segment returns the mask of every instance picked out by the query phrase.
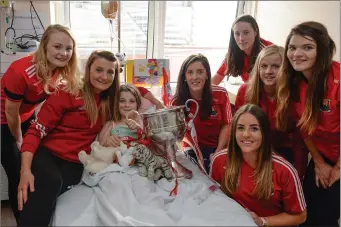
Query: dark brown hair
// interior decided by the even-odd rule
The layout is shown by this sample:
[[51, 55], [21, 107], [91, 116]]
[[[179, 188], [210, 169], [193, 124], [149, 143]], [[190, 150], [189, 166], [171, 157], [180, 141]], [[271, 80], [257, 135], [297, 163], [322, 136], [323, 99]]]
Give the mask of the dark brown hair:
[[270, 132], [271, 132], [269, 119], [266, 114], [260, 107], [254, 104], [247, 104], [238, 109], [233, 118], [232, 123], [231, 133], [227, 157], [226, 168], [223, 182], [222, 183], [222, 189], [230, 198], [237, 189], [239, 183], [240, 173], [240, 169], [243, 158], [242, 152], [237, 142], [236, 138], [237, 124], [239, 119], [241, 115], [248, 113], [252, 114], [257, 120], [259, 124], [262, 135], [262, 142], [257, 155], [257, 163], [256, 167], [254, 171], [254, 175], [256, 180], [256, 185], [254, 192], [260, 200], [262, 198], [266, 199], [270, 199], [273, 188], [272, 185], [272, 153]]
[[255, 19], [250, 15], [242, 15], [238, 17], [237, 17], [233, 23], [231, 29], [228, 52], [226, 57], [227, 65], [227, 72], [224, 74], [234, 76], [236, 77], [242, 74], [244, 66], [244, 53], [238, 46], [234, 37], [234, 33], [233, 28], [236, 23], [241, 22], [246, 22], [250, 24], [253, 29], [256, 33], [256, 35], [251, 54], [249, 61], [248, 73], [249, 72], [250, 72], [261, 49], [261, 42], [259, 28], [257, 23]]
[[281, 68], [279, 74], [277, 86], [278, 86], [277, 93], [278, 100], [277, 104], [276, 121], [276, 125], [278, 128], [285, 129], [288, 121], [287, 114], [290, 102], [295, 101], [299, 101], [298, 85], [301, 80], [306, 80], [302, 73], [295, 70], [292, 66], [287, 56], [289, 42], [293, 35], [299, 35], [308, 39], [312, 39], [316, 42], [317, 50], [316, 60], [312, 70], [313, 73], [308, 82], [308, 88], [306, 96], [305, 107], [303, 114], [298, 123], [302, 130], [303, 130], [310, 134], [315, 130], [319, 119], [319, 109], [324, 97], [328, 75], [329, 71], [330, 71], [335, 51], [335, 44], [329, 35], [325, 26], [320, 23], [312, 21], [304, 22], [294, 27], [291, 31], [286, 40], [285, 49], [285, 57]]
[[191, 98], [189, 88], [186, 81], [186, 72], [190, 64], [197, 62], [201, 63], [205, 69], [207, 74], [207, 79], [204, 86], [202, 96], [202, 104], [200, 114], [200, 119], [202, 120], [206, 119], [211, 115], [212, 107], [212, 96], [211, 77], [211, 73], [210, 66], [208, 60], [204, 55], [200, 54], [194, 54], [196, 55], [191, 55], [183, 62], [179, 72], [177, 83], [176, 91], [174, 96], [176, 105], [184, 105], [187, 100]]

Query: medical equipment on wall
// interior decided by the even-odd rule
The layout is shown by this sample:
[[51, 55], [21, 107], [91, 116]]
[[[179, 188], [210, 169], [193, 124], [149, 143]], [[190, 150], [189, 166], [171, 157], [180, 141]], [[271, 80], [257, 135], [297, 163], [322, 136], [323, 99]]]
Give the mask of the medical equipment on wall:
[[18, 36], [16, 30], [13, 25], [16, 18], [21, 15], [16, 15], [15, 5], [15, 1], [11, 1], [2, 0], [0, 1], [1, 19], [0, 23], [1, 25], [1, 32], [0, 30], [1, 37], [5, 37], [1, 41], [0, 45], [1, 49], [1, 53], [12, 55], [18, 52], [31, 52], [37, 49], [39, 45], [39, 42], [43, 34], [38, 34], [36, 28], [33, 24], [33, 15], [36, 14], [36, 18], [38, 19], [42, 29], [45, 31], [45, 29], [32, 1], [30, 1], [30, 7], [31, 21], [33, 29], [35, 34], [34, 35], [30, 34], [22, 34]]
[[16, 53], [13, 51], [14, 43], [14, 39], [16, 36], [16, 32], [14, 28], [13, 29], [14, 13], [14, 1], [2, 0], [0, 1], [1, 19], [0, 23], [1, 25], [1, 29], [0, 33], [2, 37], [4, 37], [1, 41], [0, 45], [1, 49], [1, 53], [12, 55]]

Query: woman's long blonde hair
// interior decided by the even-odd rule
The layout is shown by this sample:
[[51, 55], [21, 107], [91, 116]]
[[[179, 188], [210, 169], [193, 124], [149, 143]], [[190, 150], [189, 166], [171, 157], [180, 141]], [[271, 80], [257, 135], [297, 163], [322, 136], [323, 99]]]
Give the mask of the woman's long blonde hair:
[[284, 48], [276, 45], [272, 45], [264, 48], [259, 54], [255, 62], [255, 64], [250, 74], [250, 77], [246, 91], [246, 99], [247, 103], [251, 103], [254, 104], [259, 105], [260, 98], [261, 92], [263, 88], [263, 83], [260, 77], [260, 67], [261, 67], [260, 63], [263, 58], [274, 54], [278, 54], [281, 56], [282, 62], [284, 58]]
[[262, 142], [257, 154], [257, 162], [256, 167], [254, 171], [254, 175], [256, 180], [256, 186], [254, 192], [256, 196], [260, 199], [270, 199], [273, 190], [272, 177], [272, 151], [270, 137], [270, 123], [267, 116], [260, 107], [254, 104], [247, 104], [238, 109], [233, 118], [231, 133], [229, 145], [228, 154], [226, 165], [226, 169], [223, 182], [222, 183], [222, 189], [227, 195], [231, 197], [234, 192], [236, 191], [239, 186], [240, 182], [240, 170], [243, 157], [241, 149], [238, 144], [236, 138], [237, 123], [241, 115], [245, 113], [249, 113], [253, 115], [257, 120], [259, 124], [262, 135]]
[[[76, 43], [74, 38], [69, 28], [59, 24], [56, 24], [48, 26], [41, 39], [40, 44], [37, 50], [33, 55], [33, 62], [36, 68], [36, 74], [40, 82], [43, 85], [45, 93], [50, 94], [54, 90], [58, 90], [58, 86], [62, 83], [64, 84], [63, 89], [68, 92], [74, 95], [77, 95], [81, 87], [81, 79], [77, 55], [76, 50]], [[73, 44], [73, 52], [71, 58], [65, 67], [60, 67], [56, 69], [57, 78], [53, 79], [52, 74], [49, 69], [47, 57], [46, 58], [47, 45], [51, 36], [56, 32], [62, 32], [69, 36], [72, 40]]]
[[118, 102], [120, 86], [120, 65], [114, 54], [111, 51], [93, 51], [89, 57], [86, 64], [85, 69], [85, 74], [83, 78], [83, 82], [84, 84], [82, 89], [82, 93], [85, 105], [85, 108], [92, 125], [94, 125], [98, 118], [98, 110], [95, 97], [95, 94], [93, 90], [93, 87], [90, 81], [90, 70], [92, 65], [96, 59], [102, 58], [108, 61], [115, 62], [115, 74], [112, 85], [108, 89], [104, 91], [100, 94], [100, 106], [102, 123], [113, 119], [115, 108], [119, 108], [114, 104]]
[[[329, 35], [325, 26], [320, 23], [312, 21], [308, 21], [295, 26], [291, 31], [287, 38], [285, 46], [285, 53], [287, 53], [290, 40], [293, 35], [299, 35], [303, 37], [310, 37], [316, 42], [317, 48], [317, 52], [315, 64], [313, 66], [312, 75], [308, 82], [308, 86], [305, 103], [304, 111], [297, 124], [301, 129], [309, 134], [313, 133], [317, 126], [320, 112], [319, 108], [323, 101], [326, 89], [326, 83], [328, 78], [328, 74], [331, 68], [333, 56], [335, 52], [335, 44]], [[291, 102], [299, 102], [299, 90], [298, 90], [300, 81], [306, 80], [302, 73], [295, 70], [292, 66], [287, 56], [286, 55], [279, 73], [277, 87], [277, 96], [276, 127], [285, 130], [288, 124], [288, 116], [289, 106]]]

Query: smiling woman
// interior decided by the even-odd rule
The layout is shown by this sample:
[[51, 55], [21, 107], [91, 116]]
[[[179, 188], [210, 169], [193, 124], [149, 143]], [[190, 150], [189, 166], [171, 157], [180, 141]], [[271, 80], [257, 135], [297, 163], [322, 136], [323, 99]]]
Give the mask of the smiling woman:
[[[112, 114], [115, 107], [115, 100], [118, 94], [120, 82], [119, 79], [119, 64], [113, 53], [106, 51], [94, 51], [90, 56], [86, 65], [86, 70], [83, 80], [83, 87], [78, 90], [77, 94], [73, 94], [63, 89], [56, 93], [51, 94], [42, 106], [38, 114], [38, 117], [33, 121], [26, 134], [21, 148], [22, 156], [20, 182], [18, 188], [18, 205], [20, 212], [19, 226], [39, 225], [46, 226], [49, 224], [52, 213], [54, 209], [56, 199], [73, 185], [78, 184], [83, 172], [83, 166], [80, 162], [77, 153], [83, 150], [90, 154], [90, 145], [95, 139], [102, 127], [105, 121], [114, 118]], [[100, 66], [103, 69], [101, 73], [90, 69], [96, 69]]]
[[323, 225], [338, 226], [338, 220], [340, 216], [340, 63], [333, 61], [336, 47], [334, 42], [329, 35], [325, 26], [320, 23], [312, 21], [308, 21], [300, 24], [291, 29], [286, 41], [286, 55], [279, 76], [278, 102], [279, 100], [277, 119], [279, 126], [284, 127], [288, 119], [285, 114], [290, 107], [293, 107], [298, 125], [307, 147], [312, 157], [308, 166], [304, 182], [304, 190], [309, 210], [306, 225], [311, 226]]
[[236, 110], [246, 103], [251, 103], [260, 106], [267, 115], [270, 122], [271, 130], [271, 138], [272, 145], [276, 152], [286, 158], [289, 162], [295, 166], [301, 179], [303, 180], [306, 168], [308, 156], [306, 148], [297, 128], [293, 108], [289, 112], [291, 117], [287, 124], [287, 128], [284, 130], [280, 130], [276, 125], [277, 94], [276, 89], [279, 70], [283, 59], [284, 59], [284, 50], [281, 46], [271, 45], [272, 46], [265, 47], [259, 54], [257, 58], [253, 69], [250, 74], [251, 75], [251, 79], [240, 87], [237, 94], [235, 105]]
[[[211, 85], [211, 72], [209, 63], [207, 58], [201, 54], [196, 54], [188, 57], [183, 63], [179, 72], [176, 92], [170, 103], [172, 105], [184, 105], [188, 99], [195, 99], [199, 105], [199, 115], [194, 120], [195, 129], [197, 133], [199, 146], [204, 159], [204, 163], [207, 173], [209, 172], [210, 159], [210, 155], [227, 147], [229, 135], [229, 127], [232, 117], [230, 104], [227, 91], [222, 87]], [[194, 152], [193, 145], [187, 142], [191, 135], [186, 133], [183, 145], [186, 151], [186, 154], [197, 160], [197, 158]], [[191, 104], [189, 112], [186, 117], [187, 123], [195, 113], [195, 106]]]
[[100, 59], [95, 60], [90, 69], [90, 81], [96, 93], [100, 93], [100, 92], [109, 88], [112, 83], [112, 82], [117, 75], [115, 75], [115, 70], [118, 66], [119, 62], [115, 62], [109, 61], [103, 58], [98, 58]]
[[289, 43], [288, 47], [287, 56], [291, 64], [296, 71], [301, 71], [305, 77], [309, 80], [312, 74], [313, 67], [316, 59], [317, 51], [316, 43], [313, 39], [309, 37], [305, 37], [297, 34], [298, 35], [293, 35]]
[[51, 71], [52, 71], [57, 67], [64, 67], [71, 58], [73, 54], [74, 49], [73, 48], [74, 44], [72, 38], [71, 40], [67, 33], [66, 35], [64, 32], [58, 32], [58, 31], [54, 33], [54, 34], [50, 39], [46, 47], [46, 57], [49, 63], [48, 65]]
[[40, 45], [37, 51], [31, 55], [13, 62], [5, 73], [1, 78], [1, 162], [6, 172], [9, 183], [9, 197], [12, 209], [17, 220], [19, 219], [18, 204], [16, 195], [20, 176], [20, 155], [19, 151], [23, 141], [23, 136], [30, 125], [30, 121], [34, 119], [34, 114], [36, 107], [48, 97], [52, 93], [58, 89], [62, 79], [65, 84], [64, 89], [73, 94], [79, 90], [81, 84], [77, 61], [75, 40], [69, 29], [61, 25], [50, 25], [43, 34]]
[[212, 178], [221, 184], [222, 189], [227, 195], [235, 200], [246, 209], [247, 209], [258, 226], [293, 226], [303, 223], [306, 217], [306, 206], [300, 181], [297, 173], [293, 166], [283, 158], [274, 153], [271, 146], [271, 132], [270, 123], [267, 116], [260, 107], [254, 104], [246, 104], [239, 109], [233, 117], [231, 133], [228, 152], [223, 151], [213, 155], [212, 160], [211, 174]]
[[228, 52], [218, 71], [212, 79], [212, 84], [219, 84], [227, 74], [235, 77], [240, 76], [245, 83], [249, 79], [249, 73], [253, 67], [256, 58], [259, 53], [263, 48], [272, 44], [271, 42], [265, 40], [260, 37], [260, 31], [257, 23], [255, 19], [250, 15], [242, 15], [237, 17], [233, 23], [231, 30]]

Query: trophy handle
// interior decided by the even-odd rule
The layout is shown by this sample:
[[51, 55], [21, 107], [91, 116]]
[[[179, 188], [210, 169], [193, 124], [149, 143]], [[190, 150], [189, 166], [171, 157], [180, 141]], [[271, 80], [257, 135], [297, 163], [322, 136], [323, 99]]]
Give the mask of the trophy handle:
[[196, 105], [196, 109], [195, 113], [192, 118], [193, 119], [196, 117], [199, 110], [199, 106], [198, 102], [193, 99], [188, 99], [185, 103], [185, 105], [186, 111], [190, 111], [190, 107], [189, 109], [188, 104], [190, 102], [194, 102]]

